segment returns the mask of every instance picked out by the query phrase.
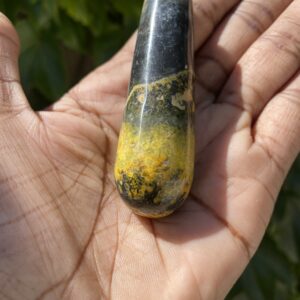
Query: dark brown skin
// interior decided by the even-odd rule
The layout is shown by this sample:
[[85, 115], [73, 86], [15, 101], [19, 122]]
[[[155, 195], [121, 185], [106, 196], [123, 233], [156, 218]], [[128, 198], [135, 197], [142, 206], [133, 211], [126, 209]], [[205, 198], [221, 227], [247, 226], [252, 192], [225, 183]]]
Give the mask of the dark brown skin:
[[[195, 0], [196, 102], [196, 134], [197, 142], [195, 179], [191, 194], [183, 207], [172, 216], [159, 220], [148, 220], [134, 215], [122, 202], [115, 188], [113, 176], [113, 166], [122, 114], [125, 102], [135, 39], [134, 36], [115, 57], [89, 75], [53, 106], [51, 110], [36, 113], [30, 109], [19, 82], [17, 63], [19, 44], [15, 30], [3, 15], [0, 19], [0, 102], [0, 299], [223, 299], [246, 266], [260, 243], [270, 218], [278, 193], [287, 174], [300, 149], [300, 77], [299, 73], [300, 55], [300, 0], [244, 1], [234, 10], [228, 13], [239, 0]], [[220, 23], [226, 12], [229, 16]]]

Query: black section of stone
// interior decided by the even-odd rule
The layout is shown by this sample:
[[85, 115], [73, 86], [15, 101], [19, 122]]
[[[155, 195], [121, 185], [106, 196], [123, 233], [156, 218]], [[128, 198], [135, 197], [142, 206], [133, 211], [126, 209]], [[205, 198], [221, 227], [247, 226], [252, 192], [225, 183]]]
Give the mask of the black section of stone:
[[[173, 99], [179, 94], [184, 94], [187, 90], [192, 88], [190, 85], [188, 72], [183, 72], [167, 83], [155, 83], [155, 87], [147, 90], [147, 85], [133, 92], [127, 103], [124, 117], [124, 121], [132, 124], [138, 129], [142, 129], [144, 130], [152, 127], [158, 124], [166, 124], [179, 129], [186, 131], [187, 127], [191, 121], [192, 109], [192, 102], [183, 100], [178, 103], [181, 107], [181, 109], [172, 103]], [[144, 101], [143, 103], [138, 100], [140, 96], [144, 97]]]
[[190, 29], [191, 15], [190, 0], [146, 0], [144, 6], [141, 18], [134, 58], [133, 63], [131, 80], [129, 90], [136, 84], [153, 82], [159, 79], [179, 72], [188, 68], [192, 69], [191, 34]]
[[[154, 201], [156, 197], [161, 189], [154, 180], [151, 184], [154, 190], [151, 192], [145, 192], [144, 197], [140, 198], [132, 198], [132, 194], [139, 188], [141, 189], [144, 184], [147, 184], [149, 187], [149, 183], [145, 183], [144, 179], [141, 175], [137, 174], [132, 178], [128, 177], [124, 172], [122, 176], [122, 181], [116, 181], [117, 186], [121, 196], [124, 201], [127, 202], [130, 207], [137, 209], [141, 212], [147, 215], [161, 215], [169, 211], [171, 212], [174, 211], [181, 206], [187, 196], [184, 194], [178, 196], [174, 203], [172, 200], [174, 199], [169, 199], [170, 201], [168, 202], [155, 203]], [[171, 202], [174, 204], [169, 204]]]
[[179, 196], [176, 200], [174, 204], [168, 205], [166, 211], [174, 211], [178, 209], [180, 207], [181, 207], [187, 196], [184, 194], [183, 194]]
[[[142, 175], [136, 173], [133, 177], [129, 177], [124, 173], [122, 173], [122, 181], [117, 181], [117, 185], [121, 195], [123, 199], [130, 203], [134, 207], [139, 208], [145, 206], [151, 206], [155, 205], [154, 200], [158, 194], [161, 188], [158, 185], [156, 181], [150, 183], [145, 181]], [[151, 192], [145, 192], [142, 198], [133, 198], [132, 195], [138, 193], [145, 186], [153, 188]]]
[[[122, 181], [117, 181], [117, 185], [124, 199], [130, 201], [132, 200], [137, 203], [152, 203], [153, 205], [153, 202], [160, 190], [160, 188], [157, 183], [158, 182], [154, 181], [150, 183], [145, 181], [144, 177], [141, 175], [137, 173], [135, 173], [133, 177], [129, 177], [124, 173], [122, 173]], [[146, 186], [151, 189], [151, 192], [145, 192], [143, 197], [141, 199], [135, 198], [133, 199], [131, 195], [139, 193], [141, 189]]]

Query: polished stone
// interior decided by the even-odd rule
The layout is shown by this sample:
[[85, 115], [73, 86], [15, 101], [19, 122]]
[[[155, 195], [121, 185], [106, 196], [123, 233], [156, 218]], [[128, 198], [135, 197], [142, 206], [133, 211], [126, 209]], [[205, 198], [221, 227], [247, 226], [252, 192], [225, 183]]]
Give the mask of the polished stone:
[[182, 205], [188, 194], [192, 183], [194, 163], [194, 135], [193, 114], [194, 110], [193, 91], [193, 66], [191, 22], [191, 0], [147, 0], [144, 4], [133, 63], [129, 94], [124, 114], [124, 118], [120, 134], [115, 169], [115, 177], [118, 190], [124, 201], [139, 215], [156, 218], [168, 215]]

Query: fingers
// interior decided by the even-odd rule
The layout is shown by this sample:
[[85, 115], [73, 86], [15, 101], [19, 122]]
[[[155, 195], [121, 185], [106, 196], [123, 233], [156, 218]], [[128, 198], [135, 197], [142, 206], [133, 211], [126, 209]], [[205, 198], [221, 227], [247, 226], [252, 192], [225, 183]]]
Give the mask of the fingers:
[[[71, 100], [64, 97], [55, 105], [55, 109], [60, 109], [62, 104], [80, 101], [80, 105], [84, 105], [86, 109], [90, 110], [103, 117], [107, 111], [110, 116], [105, 120], [117, 130], [120, 128], [120, 118], [123, 110], [127, 92], [130, 74], [131, 64], [136, 41], [136, 32], [118, 53], [108, 62], [97, 69], [86, 77], [74, 88], [70, 91]], [[194, 42], [195, 48], [198, 48], [208, 37], [227, 12], [236, 4], [241, 0], [193, 0], [194, 22]], [[101, 104], [99, 100], [101, 98]]]
[[277, 95], [270, 101], [258, 119], [255, 128], [255, 142], [253, 147], [260, 147], [266, 152], [278, 171], [283, 175], [287, 173], [291, 165], [300, 151], [300, 72], [298, 72], [288, 85]]
[[242, 109], [249, 112], [254, 119], [258, 116], [266, 104], [271, 98], [295, 73], [299, 69], [300, 63], [300, 38], [299, 29], [300, 23], [299, 19], [300, 9], [300, 1], [293, 1], [280, 17], [253, 45], [245, 54], [239, 62], [225, 86], [218, 100], [221, 102], [229, 103]]
[[[242, 1], [240, 5], [222, 22], [215, 32], [202, 49], [198, 52], [195, 63], [195, 70], [198, 82], [204, 90], [212, 93], [217, 94], [238, 61], [249, 47], [273, 22], [284, 10], [292, 0], [283, 1], [279, 0], [270, 1], [256, 0], [254, 1]], [[200, 99], [204, 97], [199, 96]]]
[[194, 42], [195, 50], [199, 49], [199, 48], [213, 31], [214, 29], [228, 12], [237, 4], [242, 0], [193, 0], [194, 27]]
[[18, 36], [13, 26], [10, 22], [4, 15], [0, 13], [0, 113], [10, 112], [13, 110], [18, 110], [28, 106], [26, 98], [21, 87], [20, 81], [18, 64], [19, 50], [20, 49]]

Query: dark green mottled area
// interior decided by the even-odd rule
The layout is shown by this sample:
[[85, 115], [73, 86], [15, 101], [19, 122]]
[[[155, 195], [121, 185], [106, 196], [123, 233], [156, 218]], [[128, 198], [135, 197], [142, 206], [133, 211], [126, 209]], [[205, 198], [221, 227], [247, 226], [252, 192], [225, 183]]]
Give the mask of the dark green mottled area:
[[[131, 177], [127, 176], [125, 172], [122, 173], [122, 180], [117, 181], [118, 187], [122, 195], [126, 200], [134, 203], [137, 208], [145, 204], [152, 205], [154, 204], [154, 200], [158, 194], [161, 189], [160, 185], [155, 180], [151, 182], [146, 182], [145, 178], [138, 172]], [[152, 192], [144, 192], [142, 197], [136, 197], [133, 195], [139, 195], [141, 190], [146, 187], [150, 187]]]
[[[162, 188], [159, 184], [159, 179], [158, 181], [146, 182], [145, 178], [137, 172], [133, 177], [129, 177], [124, 172], [122, 175], [122, 180], [117, 180], [116, 183], [118, 187], [119, 192], [123, 199], [129, 206], [139, 210], [141, 212], [148, 215], [159, 215], [164, 213], [167, 211], [174, 211], [181, 206], [184, 201], [186, 197], [185, 193], [178, 195], [177, 199], [173, 200], [175, 199], [171, 195], [169, 199], [165, 198], [163, 202], [157, 203], [154, 201], [158, 195]], [[132, 195], [139, 194], [139, 189], [142, 189], [146, 186], [150, 186], [153, 188], [151, 192], [145, 192], [143, 197], [137, 198]]]
[[156, 124], [167, 124], [177, 128], [185, 130], [191, 120], [192, 103], [184, 100], [180, 101], [181, 109], [172, 104], [172, 100], [176, 95], [185, 93], [188, 89], [192, 90], [191, 79], [191, 74], [187, 71], [183, 71], [176, 76], [172, 76], [168, 78], [146, 85], [141, 85], [137, 88], [134, 88], [128, 100], [126, 108], [124, 121], [135, 125], [139, 127], [141, 123], [144, 129], [145, 129]]

